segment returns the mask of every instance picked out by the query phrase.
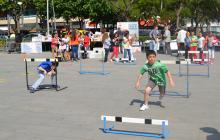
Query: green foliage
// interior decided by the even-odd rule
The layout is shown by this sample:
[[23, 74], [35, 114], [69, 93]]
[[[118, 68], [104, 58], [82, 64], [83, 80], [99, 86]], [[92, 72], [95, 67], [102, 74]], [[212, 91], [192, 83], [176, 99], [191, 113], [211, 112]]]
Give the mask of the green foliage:
[[[200, 23], [207, 24], [216, 19], [220, 21], [220, 0], [54, 0], [54, 7], [57, 18], [62, 17], [68, 22], [68, 20], [77, 18], [82, 23], [83, 19], [90, 18], [93, 22], [112, 23], [114, 24], [118, 21], [134, 21], [143, 18], [148, 19], [156, 16], [160, 16], [162, 22], [166, 22], [169, 20], [178, 24], [183, 23], [184, 19], [188, 18], [196, 22], [196, 26]], [[23, 11], [26, 7], [31, 5], [37, 12], [38, 17], [42, 20], [46, 18], [46, 0], [18, 0], [23, 2], [22, 8], [15, 2], [8, 2], [8, 0], [0, 0], [0, 11], [6, 12], [10, 14], [14, 20], [18, 20]], [[49, 0], [50, 6], [50, 18], [53, 14], [52, 6], [51, 4], [52, 0]]]
[[5, 47], [6, 45], [6, 40], [4, 39], [0, 39], [0, 47]]

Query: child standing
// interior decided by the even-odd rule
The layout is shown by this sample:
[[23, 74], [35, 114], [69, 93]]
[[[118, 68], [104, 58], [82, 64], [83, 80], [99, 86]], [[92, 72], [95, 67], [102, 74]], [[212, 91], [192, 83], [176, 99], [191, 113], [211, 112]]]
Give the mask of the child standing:
[[52, 36], [51, 46], [52, 56], [53, 58], [57, 57], [57, 53], [58, 49], [59, 38], [57, 33], [53, 33]]
[[198, 43], [198, 50], [199, 52], [200, 50], [199, 57], [201, 60], [200, 64], [204, 64], [204, 60], [205, 56], [203, 52], [204, 51], [205, 43], [205, 39], [202, 34], [203, 33], [198, 33], [200, 34], [197, 36], [199, 36]]
[[107, 32], [105, 32], [102, 37], [102, 39], [103, 47], [105, 51], [104, 62], [107, 62], [108, 60], [108, 55], [110, 50], [109, 49], [111, 44], [111, 40]]
[[37, 67], [39, 78], [32, 86], [30, 90], [30, 93], [34, 93], [37, 89], [39, 86], [43, 81], [46, 75], [51, 76], [51, 82], [53, 87], [57, 86], [55, 84], [54, 78], [55, 80], [56, 72], [56, 67], [58, 66], [58, 62], [46, 62], [48, 61], [44, 62], [40, 63], [41, 64]]
[[143, 111], [149, 108], [148, 104], [149, 98], [150, 93], [157, 84], [159, 88], [160, 95], [159, 99], [163, 99], [161, 98], [165, 95], [166, 83], [166, 79], [165, 72], [168, 78], [170, 86], [172, 87], [175, 85], [170, 72], [168, 70], [165, 64], [160, 63], [160, 61], [156, 60], [156, 52], [152, 50], [151, 50], [146, 54], [147, 60], [148, 61], [140, 70], [140, 74], [137, 79], [136, 83], [136, 87], [137, 89], [140, 88], [140, 82], [145, 72], [148, 72], [149, 76], [149, 79], [145, 89], [144, 98], [144, 104], [141, 106], [140, 111]]

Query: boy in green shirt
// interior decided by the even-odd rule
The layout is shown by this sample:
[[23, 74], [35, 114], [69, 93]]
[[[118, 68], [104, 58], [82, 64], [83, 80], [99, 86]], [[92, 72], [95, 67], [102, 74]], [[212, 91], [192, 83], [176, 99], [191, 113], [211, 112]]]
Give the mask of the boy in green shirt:
[[170, 72], [168, 70], [165, 64], [161, 64], [159, 60], [156, 60], [156, 55], [155, 51], [151, 50], [146, 54], [147, 60], [148, 61], [140, 70], [140, 74], [137, 79], [136, 86], [137, 89], [140, 88], [140, 82], [145, 72], [148, 72], [149, 76], [149, 79], [145, 89], [144, 98], [144, 104], [141, 106], [140, 111], [144, 111], [144, 110], [149, 108], [148, 103], [150, 93], [155, 86], [158, 85], [159, 89], [160, 95], [159, 99], [163, 99], [161, 98], [165, 95], [166, 83], [166, 79], [165, 72], [168, 78], [170, 86], [172, 87], [175, 85]]

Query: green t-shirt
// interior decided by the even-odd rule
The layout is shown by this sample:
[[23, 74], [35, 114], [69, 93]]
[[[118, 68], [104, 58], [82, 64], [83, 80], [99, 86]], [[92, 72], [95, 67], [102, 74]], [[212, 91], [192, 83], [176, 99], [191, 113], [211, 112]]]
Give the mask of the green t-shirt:
[[148, 72], [148, 73], [150, 77], [149, 79], [155, 83], [157, 85], [161, 86], [165, 86], [166, 84], [166, 79], [165, 72], [166, 74], [168, 70], [166, 65], [161, 63], [160, 62], [158, 59], [157, 62], [156, 60], [154, 64], [152, 64], [146, 63], [140, 70], [141, 75], [142, 75], [146, 72]]
[[[198, 40], [197, 36], [193, 35], [195, 36], [191, 36], [191, 41], [198, 41]], [[196, 42], [192, 43], [191, 42], [191, 46], [197, 46], [198, 43]]]

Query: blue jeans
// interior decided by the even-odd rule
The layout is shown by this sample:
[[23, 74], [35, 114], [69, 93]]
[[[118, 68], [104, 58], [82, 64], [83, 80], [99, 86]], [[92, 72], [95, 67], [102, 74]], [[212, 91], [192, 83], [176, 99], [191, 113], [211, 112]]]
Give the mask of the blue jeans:
[[[32, 86], [33, 89], [36, 90], [44, 80], [45, 78], [45, 76], [43, 72], [39, 71], [38, 72], [39, 78]], [[51, 83], [52, 85], [56, 85], [56, 81], [54, 80], [56, 79], [55, 76], [57, 75], [53, 74], [51, 76]]]
[[209, 60], [210, 59], [214, 59], [215, 55], [215, 46], [211, 46], [213, 47], [208, 47]]
[[124, 49], [124, 58], [127, 58], [127, 54], [128, 52], [129, 61], [131, 61], [131, 50], [129, 49]]
[[148, 49], [153, 50], [157, 53], [158, 47], [159, 47], [158, 43], [154, 40], [151, 40], [149, 46], [150, 44], [150, 48]]
[[110, 48], [104, 48], [105, 51], [104, 62], [107, 62], [108, 61], [109, 49]]
[[78, 57], [78, 45], [74, 45], [70, 46], [72, 47], [72, 54], [71, 58], [73, 59], [77, 59]]

